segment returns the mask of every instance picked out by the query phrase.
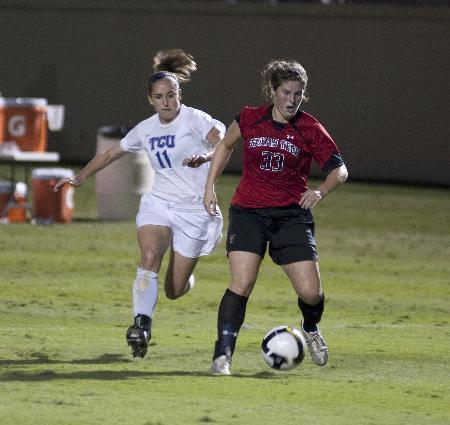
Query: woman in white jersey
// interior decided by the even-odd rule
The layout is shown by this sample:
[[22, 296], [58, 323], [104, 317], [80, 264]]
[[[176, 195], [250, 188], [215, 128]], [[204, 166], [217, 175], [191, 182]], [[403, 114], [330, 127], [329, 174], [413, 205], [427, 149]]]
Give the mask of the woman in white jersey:
[[55, 186], [56, 192], [64, 183], [79, 187], [89, 176], [129, 153], [145, 149], [155, 173], [152, 191], [142, 197], [136, 220], [138, 240], [141, 252], [141, 259], [132, 290], [133, 296], [134, 324], [128, 328], [126, 335], [127, 342], [131, 347], [133, 356], [145, 357], [151, 335], [151, 323], [158, 296], [158, 275], [164, 255], [170, 246], [170, 257], [165, 280], [165, 294], [170, 299], [177, 299], [186, 293], [194, 283], [193, 271], [200, 256], [210, 254], [220, 240], [222, 233], [222, 215], [209, 216], [204, 209], [202, 201], [209, 165], [215, 146], [223, 137], [225, 126], [204, 112], [182, 104], [179, 84], [189, 81], [191, 73], [197, 69], [192, 56], [179, 49], [159, 51], [153, 59], [154, 74], [149, 79], [148, 98], [156, 113], [138, 124], [122, 139], [119, 145], [97, 155], [73, 178], [62, 179]]

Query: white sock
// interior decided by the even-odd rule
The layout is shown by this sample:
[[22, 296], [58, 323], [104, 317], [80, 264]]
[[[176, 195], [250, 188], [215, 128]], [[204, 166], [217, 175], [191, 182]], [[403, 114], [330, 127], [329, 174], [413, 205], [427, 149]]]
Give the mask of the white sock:
[[157, 302], [158, 296], [158, 274], [138, 267], [136, 278], [133, 284], [133, 305], [134, 315], [143, 314], [151, 318]]

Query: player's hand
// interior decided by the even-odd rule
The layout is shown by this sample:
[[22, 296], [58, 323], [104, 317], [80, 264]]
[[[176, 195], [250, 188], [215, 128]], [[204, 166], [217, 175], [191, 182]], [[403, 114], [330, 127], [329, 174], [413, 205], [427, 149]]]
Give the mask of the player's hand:
[[205, 192], [203, 202], [204, 207], [206, 211], [209, 215], [213, 216], [217, 215], [217, 198], [213, 188], [205, 188]]
[[303, 193], [299, 202], [299, 204], [302, 208], [307, 209], [311, 209], [315, 207], [323, 198], [323, 196], [320, 190], [316, 190], [308, 189], [307, 191]]
[[54, 192], [58, 192], [63, 185], [68, 184], [74, 187], [79, 187], [82, 183], [82, 182], [76, 175], [75, 177], [69, 178], [64, 178], [58, 181], [53, 188]]
[[193, 154], [195, 155], [190, 155], [183, 160], [182, 164], [183, 166], [187, 166], [192, 168], [196, 168], [205, 163], [209, 161], [206, 154], [200, 155]]

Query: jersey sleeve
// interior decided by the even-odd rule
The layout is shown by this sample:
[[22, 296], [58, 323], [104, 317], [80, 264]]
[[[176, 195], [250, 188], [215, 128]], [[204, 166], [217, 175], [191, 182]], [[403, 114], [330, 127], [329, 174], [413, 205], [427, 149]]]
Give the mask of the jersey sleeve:
[[312, 135], [311, 140], [312, 142], [310, 147], [312, 156], [324, 173], [327, 174], [334, 169], [344, 164], [343, 160], [337, 146], [332, 138], [326, 130], [317, 120], [312, 127]]
[[226, 129], [225, 125], [221, 122], [213, 118], [208, 114], [200, 110], [192, 109], [192, 111], [190, 123], [193, 130], [201, 139], [207, 142], [206, 138], [209, 132], [215, 127], [223, 134], [225, 133]]
[[244, 137], [246, 126], [247, 128], [248, 121], [249, 109], [246, 105], [235, 117], [235, 121], [238, 123], [241, 133], [242, 137]]
[[218, 120], [214, 119], [214, 127], [216, 127], [220, 132], [223, 138], [223, 135], [224, 137], [226, 131], [226, 127], [225, 124]]
[[123, 150], [127, 152], [135, 153], [138, 152], [143, 149], [143, 145], [140, 137], [139, 136], [138, 126], [137, 126], [130, 130], [124, 138], [120, 141], [120, 145]]

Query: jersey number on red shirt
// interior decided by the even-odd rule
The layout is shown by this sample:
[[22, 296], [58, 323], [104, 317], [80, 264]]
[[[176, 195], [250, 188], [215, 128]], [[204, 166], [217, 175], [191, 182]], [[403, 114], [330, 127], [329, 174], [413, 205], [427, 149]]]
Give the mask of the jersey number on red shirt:
[[283, 170], [284, 160], [284, 154], [268, 151], [262, 151], [261, 153], [263, 157], [263, 162], [259, 165], [261, 170], [269, 171], [278, 172]]

